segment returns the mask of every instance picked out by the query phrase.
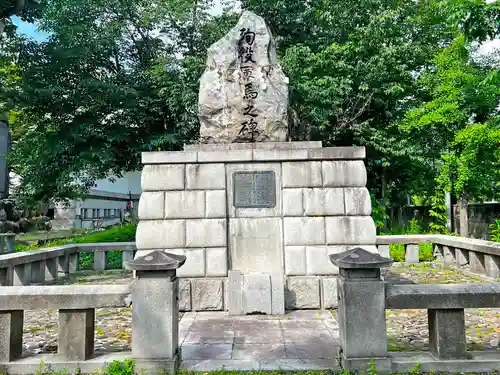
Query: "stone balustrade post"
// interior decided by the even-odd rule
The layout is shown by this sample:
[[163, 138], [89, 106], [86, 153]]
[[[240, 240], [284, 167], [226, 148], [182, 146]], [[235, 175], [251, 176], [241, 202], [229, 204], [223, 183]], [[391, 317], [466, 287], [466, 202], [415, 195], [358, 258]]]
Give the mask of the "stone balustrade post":
[[146, 369], [152, 373], [159, 370], [176, 373], [181, 359], [180, 349], [178, 340], [179, 332], [179, 316], [178, 281], [175, 271], [185, 263], [187, 257], [172, 254], [161, 251], [155, 251], [146, 255], [123, 263], [126, 269], [135, 271], [136, 277], [131, 286], [132, 300], [132, 355], [139, 369]]
[[95, 252], [94, 250], [94, 255], [93, 270], [100, 271], [104, 271], [106, 268], [106, 261], [107, 259], [106, 252], [102, 250], [96, 250]]
[[130, 261], [134, 259], [134, 251], [130, 250], [126, 250], [122, 252], [122, 268], [125, 268], [124, 263]]
[[5, 238], [6, 243], [7, 253], [14, 253], [15, 251], [15, 234], [10, 235], [8, 234]]
[[467, 358], [466, 352], [467, 348], [465, 324], [464, 309], [428, 309], [429, 345], [431, 353], [438, 359], [443, 360], [458, 359], [458, 360]]
[[486, 275], [494, 279], [500, 278], [500, 257], [488, 254], [485, 254], [484, 256]]
[[41, 261], [32, 262], [31, 265], [31, 282], [35, 284], [45, 283], [46, 273], [46, 264], [45, 260], [39, 260]]
[[77, 272], [79, 268], [79, 254], [80, 253], [76, 252], [68, 255], [68, 274], [72, 274]]
[[21, 358], [23, 347], [22, 343], [23, 339], [24, 310], [15, 310], [13, 311], [4, 311], [0, 312], [0, 362], [9, 362]]
[[379, 253], [382, 257], [389, 258], [390, 260], [390, 245], [386, 244], [382, 244], [384, 245], [379, 245], [378, 244], [377, 249]]
[[414, 243], [412, 244], [408, 244], [404, 245], [405, 247], [405, 263], [410, 264], [418, 264], [419, 262], [419, 245], [418, 243]]
[[448, 246], [442, 246], [443, 252], [443, 261], [445, 266], [452, 266], [456, 264], [456, 259], [455, 261], [456, 255], [456, 251], [454, 247]]
[[53, 258], [49, 258], [45, 260], [45, 280], [43, 281], [51, 281], [57, 279], [58, 275], [58, 259], [59, 258], [55, 257]]
[[61, 273], [65, 275], [69, 274], [69, 255], [65, 254], [66, 255], [59, 256], [57, 259], [58, 276], [60, 272]]
[[480, 252], [470, 251], [469, 254], [469, 260], [470, 270], [475, 273], [480, 274], [486, 274], [485, 263], [485, 254]]
[[389, 267], [392, 263], [391, 259], [384, 258], [379, 255], [360, 248], [356, 248], [339, 254], [330, 254], [330, 261], [339, 268], [338, 291], [339, 301], [337, 314], [340, 331], [340, 349], [339, 353], [341, 364], [346, 371], [367, 371], [370, 361], [374, 361], [379, 371], [391, 372], [391, 360], [388, 356], [387, 343], [385, 307], [386, 300], [385, 293], [385, 285], [381, 277], [381, 268]]
[[12, 285], [15, 286], [26, 286], [30, 285], [31, 281], [31, 263], [25, 263], [23, 264], [19, 264], [14, 266], [13, 269], [13, 278]]
[[95, 308], [87, 309], [59, 309], [59, 316], [58, 353], [67, 360], [72, 361], [83, 361], [89, 359], [94, 352], [95, 324]]
[[457, 248], [455, 249], [456, 257], [456, 265], [457, 267], [461, 267], [466, 265], [469, 264], [469, 251], [466, 249]]

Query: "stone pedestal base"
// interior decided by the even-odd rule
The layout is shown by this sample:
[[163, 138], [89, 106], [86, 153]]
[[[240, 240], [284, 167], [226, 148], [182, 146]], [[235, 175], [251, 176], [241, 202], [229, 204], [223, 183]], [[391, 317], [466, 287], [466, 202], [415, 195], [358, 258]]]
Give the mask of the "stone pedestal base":
[[[139, 221], [136, 238], [137, 258], [149, 251], [161, 249], [187, 258], [186, 264], [176, 273], [181, 281], [179, 295], [181, 311], [228, 310], [236, 314], [258, 312], [269, 314], [282, 314], [285, 309], [311, 309], [335, 307], [337, 303], [336, 288], [337, 268], [329, 262], [328, 256], [356, 247], [376, 249], [376, 229], [371, 214], [370, 196], [366, 186], [365, 149], [360, 147], [343, 147], [323, 148], [320, 142], [263, 142], [259, 143], [210, 144], [187, 145], [181, 152], [148, 152], [143, 154], [142, 193], [138, 209]], [[257, 305], [251, 296], [258, 292], [265, 297]], [[241, 273], [241, 280], [230, 275], [232, 271]]]

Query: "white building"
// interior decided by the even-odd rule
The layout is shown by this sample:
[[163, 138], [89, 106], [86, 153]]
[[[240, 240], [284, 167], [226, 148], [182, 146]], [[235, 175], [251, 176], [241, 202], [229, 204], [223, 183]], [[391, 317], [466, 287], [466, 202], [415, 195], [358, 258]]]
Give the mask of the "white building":
[[127, 204], [131, 199], [134, 210], [139, 200], [141, 192], [141, 171], [125, 173], [123, 177], [112, 182], [107, 179], [96, 181], [95, 187], [91, 189], [87, 198], [82, 201], [71, 201], [69, 206], [57, 205], [49, 209], [48, 216], [51, 217], [53, 229], [65, 229], [96, 228], [109, 226], [122, 222]]

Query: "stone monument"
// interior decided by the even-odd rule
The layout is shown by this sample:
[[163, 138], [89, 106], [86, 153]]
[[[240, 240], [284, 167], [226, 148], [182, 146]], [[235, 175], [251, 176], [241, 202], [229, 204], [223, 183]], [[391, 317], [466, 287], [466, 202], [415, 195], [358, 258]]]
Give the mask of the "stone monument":
[[283, 73], [277, 60], [275, 42], [264, 20], [252, 12], [245, 11], [236, 26], [224, 37], [209, 48], [205, 71], [201, 78], [199, 96], [199, 111], [201, 143], [257, 142], [264, 141], [286, 141], [288, 126], [287, 114], [288, 104], [288, 79]]
[[181, 311], [226, 310], [235, 315], [252, 313], [283, 314], [286, 309], [331, 308], [337, 306], [337, 268], [327, 260], [329, 256], [358, 246], [375, 253], [376, 231], [372, 218], [370, 196], [366, 188], [365, 149], [360, 147], [343, 147], [323, 148], [321, 142], [287, 142], [287, 82], [276, 60], [273, 40], [262, 18], [250, 12], [244, 12], [236, 27], [225, 37], [210, 48], [207, 68], [201, 80], [200, 95], [201, 144], [184, 145], [184, 152], [143, 152], [142, 193], [138, 209], [139, 221], [136, 238], [139, 257], [156, 250], [165, 250], [173, 254], [186, 256], [186, 264], [178, 270], [180, 307]]

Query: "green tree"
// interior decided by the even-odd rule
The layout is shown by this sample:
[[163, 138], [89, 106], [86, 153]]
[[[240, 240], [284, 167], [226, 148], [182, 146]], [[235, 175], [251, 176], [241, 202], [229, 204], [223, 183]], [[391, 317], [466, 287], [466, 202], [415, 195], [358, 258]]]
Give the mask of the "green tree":
[[[20, 41], [19, 56], [16, 60], [21, 79], [3, 90], [1, 100], [16, 111], [12, 125], [16, 135], [12, 160], [14, 168], [22, 177], [24, 195], [31, 200], [64, 199], [82, 195], [97, 179], [140, 167], [140, 151], [180, 149], [183, 143], [196, 139], [198, 127], [197, 112], [198, 80], [204, 68], [207, 48], [234, 25], [238, 15], [229, 10], [216, 17], [210, 14], [211, 1], [184, 0], [147, 2], [143, 0], [47, 0], [40, 10], [40, 26], [51, 35], [47, 42]], [[324, 141], [325, 145], [365, 145], [368, 153], [369, 186], [385, 206], [391, 201], [405, 202], [407, 193], [432, 193], [438, 168], [433, 159], [427, 159], [412, 139], [402, 137], [396, 119], [428, 98], [428, 92], [417, 83], [414, 74], [432, 67], [432, 58], [453, 40], [456, 28], [448, 24], [449, 12], [444, 0], [387, 0], [335, 1], [245, 0], [242, 5], [264, 17], [277, 39], [280, 58], [291, 85], [291, 103], [301, 122], [295, 133], [297, 139], [310, 138]]]
[[494, 39], [500, 35], [500, 2], [495, 0], [491, 1], [485, 0], [449, 0], [448, 6], [450, 11], [450, 20], [460, 26], [467, 40], [470, 41], [474, 40], [482, 42], [488, 39]]
[[[420, 99], [421, 92], [415, 80], [415, 73], [431, 65], [432, 58], [444, 47], [451, 43], [457, 30], [447, 22], [449, 16], [445, 1], [436, 0], [422, 1], [382, 0], [340, 1], [323, 0], [319, 1], [245, 0], [243, 6], [263, 16], [276, 36], [285, 72], [290, 78], [292, 108], [296, 110], [301, 123], [300, 139], [305, 134], [316, 140], [322, 140], [325, 145], [366, 145], [370, 188], [383, 203], [405, 204], [407, 193], [433, 194], [435, 173], [424, 162], [417, 164], [412, 162], [409, 155], [415, 147], [411, 140], [400, 137], [400, 130], [393, 123]], [[415, 175], [422, 176], [416, 180]]]
[[5, 29], [6, 31], [11, 33], [14, 28], [10, 19], [11, 16], [17, 16], [23, 20], [32, 22], [38, 15], [40, 4], [38, 0], [0, 0], [0, 38]]
[[[2, 98], [19, 112], [12, 126], [15, 135], [11, 162], [14, 170], [22, 177], [22, 194], [27, 201], [64, 200], [81, 196], [92, 186], [95, 180], [139, 168], [141, 151], [177, 150], [196, 137], [198, 124], [196, 115], [197, 95], [197, 81], [204, 67], [204, 48], [224, 33], [227, 17], [221, 17], [220, 23], [207, 13], [206, 2], [181, 0], [175, 2], [135, 0], [48, 0], [41, 9], [40, 28], [50, 34], [49, 40], [42, 42], [24, 40], [20, 43], [18, 64], [21, 72], [21, 79], [16, 86], [4, 87]], [[187, 21], [193, 17], [199, 21], [193, 26]]]
[[461, 234], [467, 236], [467, 206], [470, 199], [480, 200], [491, 199], [500, 196], [500, 119], [499, 115], [500, 93], [500, 71], [497, 66], [485, 66], [471, 60], [463, 37], [459, 37], [452, 45], [437, 56], [433, 68], [423, 73], [418, 81], [422, 90], [429, 98], [415, 108], [408, 111], [401, 124], [401, 129], [417, 146], [411, 156], [417, 164], [420, 160], [428, 160], [436, 171], [437, 189], [452, 192], [460, 199], [461, 223]]

